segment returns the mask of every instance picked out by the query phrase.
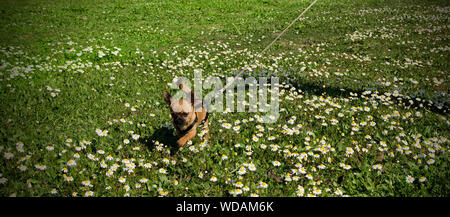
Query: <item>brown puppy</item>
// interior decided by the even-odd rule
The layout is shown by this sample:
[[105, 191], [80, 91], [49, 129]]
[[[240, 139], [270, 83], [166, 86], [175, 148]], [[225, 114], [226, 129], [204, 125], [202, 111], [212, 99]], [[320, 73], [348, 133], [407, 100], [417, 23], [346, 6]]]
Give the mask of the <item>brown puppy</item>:
[[[194, 92], [184, 84], [180, 83], [179, 88], [188, 95], [188, 100], [180, 99], [178, 100], [174, 98], [165, 90], [163, 91], [164, 99], [170, 110], [171, 115], [173, 119], [173, 123], [178, 137], [177, 144], [182, 147], [186, 142], [192, 139], [197, 133], [197, 127], [203, 123], [207, 130], [209, 125], [208, 118], [208, 113], [206, 109], [202, 106], [202, 102], [200, 99], [196, 98]], [[209, 137], [207, 132], [206, 137], [207, 141]]]

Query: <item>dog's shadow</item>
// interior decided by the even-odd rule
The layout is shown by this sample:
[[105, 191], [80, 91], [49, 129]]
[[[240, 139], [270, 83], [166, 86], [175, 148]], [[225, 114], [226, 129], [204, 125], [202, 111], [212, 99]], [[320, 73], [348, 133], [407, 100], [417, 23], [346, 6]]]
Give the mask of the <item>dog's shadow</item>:
[[140, 138], [140, 142], [144, 144], [149, 150], [153, 150], [155, 148], [157, 140], [161, 145], [161, 143], [168, 147], [172, 156], [174, 154], [179, 150], [179, 148], [176, 142], [177, 142], [177, 138], [174, 134], [174, 129], [170, 129], [166, 127], [161, 127], [153, 132], [151, 136], [144, 137]]

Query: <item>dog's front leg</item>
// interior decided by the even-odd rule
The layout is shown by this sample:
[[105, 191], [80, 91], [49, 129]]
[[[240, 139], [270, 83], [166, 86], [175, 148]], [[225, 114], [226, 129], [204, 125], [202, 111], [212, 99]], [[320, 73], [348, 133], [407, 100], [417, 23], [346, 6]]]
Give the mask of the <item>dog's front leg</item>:
[[194, 128], [184, 135], [177, 140], [177, 143], [180, 147], [185, 145], [186, 142], [190, 140], [194, 137], [195, 137], [195, 136], [197, 132], [195, 128], [194, 126]]

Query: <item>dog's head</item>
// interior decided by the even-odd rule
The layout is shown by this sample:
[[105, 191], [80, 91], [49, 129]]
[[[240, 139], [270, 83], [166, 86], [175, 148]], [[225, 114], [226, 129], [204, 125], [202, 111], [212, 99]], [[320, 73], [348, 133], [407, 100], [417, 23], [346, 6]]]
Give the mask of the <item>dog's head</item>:
[[188, 100], [182, 99], [176, 99], [170, 95], [170, 93], [165, 90], [163, 91], [164, 99], [170, 110], [171, 115], [174, 123], [178, 128], [182, 130], [186, 128], [194, 121], [196, 116], [194, 110], [194, 93], [189, 89], [182, 84], [179, 84], [180, 89], [184, 91], [187, 95]]

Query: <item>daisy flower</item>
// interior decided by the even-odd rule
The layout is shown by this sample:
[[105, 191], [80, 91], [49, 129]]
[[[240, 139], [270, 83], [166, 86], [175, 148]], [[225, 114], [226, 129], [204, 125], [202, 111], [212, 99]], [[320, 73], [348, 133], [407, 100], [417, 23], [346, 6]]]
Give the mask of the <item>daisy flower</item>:
[[319, 195], [323, 192], [319, 189], [317, 187], [314, 191], [313, 189], [313, 193], [316, 195]]
[[409, 183], [413, 183], [415, 179], [413, 179], [415, 178], [409, 175], [406, 177], [406, 182]]
[[126, 179], [127, 178], [121, 177], [117, 180], [121, 183], [125, 183]]
[[148, 169], [149, 168], [153, 167], [152, 166], [152, 164], [147, 162], [147, 163], [144, 164], [143, 167]]
[[372, 166], [374, 170], [378, 170], [376, 169], [381, 170], [382, 169], [382, 165], [381, 164], [377, 164]]
[[342, 196], [343, 194], [343, 193], [339, 188], [333, 193], [338, 196]]
[[261, 181], [259, 184], [259, 187], [263, 188], [267, 188], [268, 187], [267, 183]]
[[89, 187], [93, 187], [92, 186], [89, 180], [84, 180], [86, 181], [82, 181], [82, 185]]
[[213, 175], [210, 179], [210, 181], [215, 182], [217, 181], [217, 178], [214, 176]]
[[136, 134], [132, 134], [132, 138], [135, 140], [138, 140], [140, 137], [140, 135]]
[[25, 171], [27, 170], [27, 167], [24, 165], [21, 165], [17, 167], [20, 169], [18, 170]]
[[8, 152], [4, 154], [4, 158], [8, 159], [8, 160], [14, 157], [14, 154], [10, 153], [12, 152]]
[[66, 176], [64, 173], [64, 181], [68, 182], [72, 182], [74, 180], [72, 176]]
[[244, 168], [242, 165], [238, 171], [239, 176], [240, 175], [244, 175], [246, 172], [245, 166]]
[[130, 189], [131, 188], [127, 185], [126, 184], [123, 188], [127, 193]]
[[273, 163], [272, 161], [273, 165], [279, 167], [277, 166], [281, 166], [281, 163], [278, 161], [273, 161]]
[[242, 190], [245, 191], [249, 191], [251, 189], [247, 186], [244, 186]]
[[252, 163], [250, 163], [248, 167], [249, 170], [251, 171], [255, 171], [256, 169], [255, 165]]
[[3, 177], [1, 177], [0, 180], [0, 184], [3, 184], [7, 182], [7, 178]]
[[351, 155], [355, 152], [354, 151], [351, 147], [347, 147], [346, 149], [346, 153], [347, 155]]
[[36, 168], [40, 170], [45, 170], [47, 168], [46, 165], [38, 164], [36, 164], [35, 167]]
[[242, 188], [243, 187], [243, 183], [239, 181], [234, 184], [234, 185], [239, 188]]
[[223, 123], [222, 126], [223, 127], [227, 129], [230, 129], [232, 125], [228, 123]]
[[304, 188], [302, 186], [298, 186], [297, 191], [296, 190], [297, 196], [299, 196], [300, 197], [304, 195]]
[[243, 191], [242, 190], [238, 188], [239, 189], [235, 189], [234, 192], [235, 195], [239, 195], [243, 193]]

